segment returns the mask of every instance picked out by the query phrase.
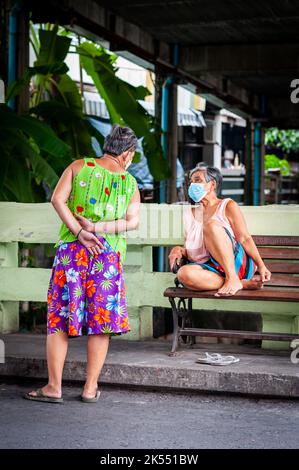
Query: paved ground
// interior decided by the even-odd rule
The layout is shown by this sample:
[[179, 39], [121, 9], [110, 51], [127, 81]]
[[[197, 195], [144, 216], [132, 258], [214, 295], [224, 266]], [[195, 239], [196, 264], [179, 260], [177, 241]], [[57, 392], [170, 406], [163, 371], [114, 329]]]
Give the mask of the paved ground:
[[[260, 395], [284, 397], [299, 397], [299, 364], [292, 363], [290, 357], [290, 351], [263, 351], [257, 347], [227, 345], [223, 344], [203, 345], [196, 349], [182, 348], [176, 357], [169, 357], [170, 342], [157, 340], [136, 342], [112, 339], [107, 359], [101, 375], [101, 382], [107, 385], [130, 386], [138, 386], [154, 388], [173, 389], [214, 392], [239, 393], [253, 396]], [[6, 358], [5, 364], [0, 364], [0, 376], [15, 376], [42, 379], [46, 377], [47, 371], [45, 356], [45, 336], [35, 334], [12, 334], [1, 337], [5, 340]], [[71, 339], [68, 357], [64, 371], [64, 378], [71, 381], [76, 380], [84, 380], [86, 365], [86, 337]], [[197, 364], [196, 360], [199, 355], [203, 355], [205, 351], [235, 354], [240, 358], [240, 362], [229, 366], [219, 367]]]
[[299, 410], [298, 401], [273, 399], [254, 399], [185, 393], [157, 393], [122, 389], [111, 387], [103, 387], [100, 401], [95, 405], [86, 405], [76, 399], [81, 389], [74, 386], [64, 388], [65, 403], [61, 405], [47, 404], [27, 401], [22, 398], [24, 392], [40, 384], [34, 383], [16, 385], [2, 382], [0, 386], [0, 433], [1, 439], [0, 448], [16, 449], [63, 448], [129, 449], [136, 448], [175, 448], [179, 449], [186, 448], [196, 449], [209, 448], [299, 448], [298, 426], [299, 418]]

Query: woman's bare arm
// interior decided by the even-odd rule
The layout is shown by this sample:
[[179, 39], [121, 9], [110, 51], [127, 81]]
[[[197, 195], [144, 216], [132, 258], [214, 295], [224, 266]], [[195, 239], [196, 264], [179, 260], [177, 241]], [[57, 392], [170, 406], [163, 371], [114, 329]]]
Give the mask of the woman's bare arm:
[[246, 222], [238, 204], [232, 200], [227, 203], [226, 210], [226, 215], [230, 223], [236, 238], [243, 247], [246, 252], [253, 260], [257, 266], [262, 278], [262, 281], [270, 280], [271, 274], [269, 270], [266, 267], [261, 257], [253, 239], [248, 230]]
[[75, 218], [67, 205], [68, 200], [72, 189], [73, 169], [75, 161], [65, 169], [60, 178], [55, 188], [51, 198], [51, 202], [55, 209], [61, 219], [73, 234], [76, 235], [81, 228], [80, 224]]
[[99, 221], [95, 223], [95, 232], [112, 233], [118, 233], [137, 229], [139, 227], [140, 213], [140, 193], [138, 187], [137, 187], [135, 192], [131, 199], [126, 212], [125, 218], [112, 221]]
[[187, 258], [187, 251], [185, 246], [186, 244], [186, 238], [187, 236], [185, 219], [184, 217], [183, 222], [184, 243], [184, 246], [174, 246], [171, 250], [168, 256], [171, 272], [176, 264], [179, 264], [181, 260], [183, 257]]
[[[58, 182], [51, 197], [51, 202], [59, 216], [71, 232], [76, 235], [82, 227], [76, 219], [67, 205], [68, 200], [72, 189], [73, 169], [78, 164], [78, 160], [73, 162], [65, 169]], [[80, 238], [80, 242], [88, 249], [91, 254], [94, 254], [94, 250], [99, 253], [99, 247], [104, 248], [95, 235], [82, 231], [79, 236]]]

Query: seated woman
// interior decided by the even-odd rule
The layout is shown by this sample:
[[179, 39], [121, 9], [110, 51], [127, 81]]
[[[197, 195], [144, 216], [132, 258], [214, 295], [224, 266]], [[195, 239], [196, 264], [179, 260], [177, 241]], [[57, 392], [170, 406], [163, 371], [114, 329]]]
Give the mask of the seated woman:
[[[270, 280], [271, 274], [265, 265], [251, 236], [248, 231], [243, 215], [237, 203], [230, 198], [222, 199], [217, 198], [221, 188], [222, 176], [217, 168], [209, 167], [204, 164], [198, 164], [190, 173], [190, 185], [188, 189], [189, 196], [195, 203], [195, 207], [190, 205], [184, 208], [184, 225], [185, 243], [184, 247], [176, 246], [170, 251], [169, 260], [171, 269], [181, 262], [182, 258], [186, 258], [186, 264], [179, 268], [177, 275], [181, 284], [191, 290], [217, 290], [216, 296], [223, 295], [233, 295], [241, 289], [257, 289], [262, 287], [264, 282]], [[258, 269], [259, 276], [254, 275]]]

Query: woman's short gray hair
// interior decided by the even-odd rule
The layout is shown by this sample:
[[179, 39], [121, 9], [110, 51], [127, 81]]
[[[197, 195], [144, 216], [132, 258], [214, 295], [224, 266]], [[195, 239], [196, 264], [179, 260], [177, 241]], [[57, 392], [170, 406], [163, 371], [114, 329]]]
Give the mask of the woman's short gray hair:
[[189, 180], [193, 174], [198, 171], [204, 171], [205, 177], [206, 182], [215, 181], [216, 185], [216, 188], [215, 188], [217, 195], [221, 195], [222, 179], [222, 175], [219, 169], [215, 167], [208, 166], [205, 162], [201, 162], [196, 165], [196, 167], [189, 171]]
[[132, 129], [115, 124], [113, 125], [110, 133], [105, 139], [103, 148], [103, 152], [110, 154], [114, 156], [117, 156], [130, 149], [136, 149], [138, 143], [138, 139]]

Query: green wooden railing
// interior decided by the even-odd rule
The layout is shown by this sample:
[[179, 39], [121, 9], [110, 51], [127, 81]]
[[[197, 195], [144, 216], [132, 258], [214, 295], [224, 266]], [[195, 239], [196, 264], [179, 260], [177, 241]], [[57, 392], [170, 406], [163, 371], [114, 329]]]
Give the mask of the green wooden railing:
[[[18, 267], [18, 242], [55, 244], [60, 224], [60, 219], [50, 203], [34, 204], [26, 204], [10, 202], [0, 202], [0, 333], [8, 333], [18, 331], [19, 323], [19, 301], [38, 301], [45, 302], [50, 274], [50, 269]], [[125, 266], [125, 276], [131, 331], [124, 339], [143, 339], [152, 337], [152, 307], [169, 307], [168, 300], [162, 296], [166, 287], [173, 285], [174, 275], [168, 272], [152, 272], [152, 246], [183, 245], [183, 205], [151, 204], [143, 204], [141, 211], [140, 230], [128, 233], [128, 250]], [[299, 206], [261, 206], [259, 207], [242, 207], [251, 233], [257, 235], [299, 235]], [[253, 311], [263, 313], [263, 331], [294, 332], [294, 328], [299, 330], [299, 325], [294, 325], [294, 309], [299, 309], [296, 304], [281, 302], [255, 302]], [[235, 312], [245, 311], [252, 312], [253, 302], [225, 300], [225, 310]], [[194, 301], [194, 308], [213, 310], [221, 310], [222, 303], [212, 299]]]

